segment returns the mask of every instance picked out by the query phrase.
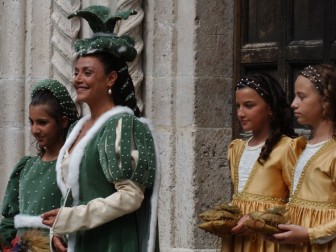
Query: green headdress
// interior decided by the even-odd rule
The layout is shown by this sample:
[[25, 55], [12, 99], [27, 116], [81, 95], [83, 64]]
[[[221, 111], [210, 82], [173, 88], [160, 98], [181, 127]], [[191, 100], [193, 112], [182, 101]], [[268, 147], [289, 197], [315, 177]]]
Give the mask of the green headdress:
[[135, 15], [137, 11], [131, 10], [129, 11], [119, 12], [113, 15], [108, 7], [98, 5], [94, 5], [75, 12], [69, 15], [68, 18], [81, 17], [85, 19], [88, 23], [93, 32], [92, 38], [76, 40], [75, 49], [78, 54], [83, 55], [90, 54], [101, 51], [105, 51], [109, 52], [116, 57], [124, 61], [129, 62], [134, 60], [137, 54], [137, 52], [134, 46], [135, 42], [131, 37], [124, 35], [117, 37], [114, 30], [116, 22], [122, 19], [126, 20], [131, 15]]
[[35, 96], [39, 91], [43, 91], [45, 90], [50, 91], [60, 104], [63, 110], [64, 115], [67, 116], [70, 124], [74, 123], [78, 118], [78, 114], [75, 103], [73, 101], [70, 95], [65, 86], [62, 85], [59, 81], [51, 79], [47, 79], [36, 82], [32, 89], [31, 94], [31, 98], [35, 97]]

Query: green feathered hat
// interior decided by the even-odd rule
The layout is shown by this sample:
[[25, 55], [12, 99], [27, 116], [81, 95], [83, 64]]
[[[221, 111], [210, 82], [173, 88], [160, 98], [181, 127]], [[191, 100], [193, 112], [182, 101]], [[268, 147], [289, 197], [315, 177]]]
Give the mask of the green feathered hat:
[[90, 6], [82, 10], [77, 11], [69, 15], [68, 18], [81, 17], [85, 19], [88, 23], [93, 32], [93, 37], [86, 39], [80, 39], [75, 42], [75, 50], [80, 55], [86, 55], [101, 51], [106, 51], [118, 58], [124, 61], [129, 62], [134, 60], [137, 54], [135, 47], [134, 49], [135, 42], [129, 35], [123, 35], [119, 37], [114, 33], [116, 22], [122, 19], [125, 20], [131, 15], [135, 15], [137, 11], [131, 10], [117, 13], [113, 15], [108, 7], [97, 5], [93, 6]]

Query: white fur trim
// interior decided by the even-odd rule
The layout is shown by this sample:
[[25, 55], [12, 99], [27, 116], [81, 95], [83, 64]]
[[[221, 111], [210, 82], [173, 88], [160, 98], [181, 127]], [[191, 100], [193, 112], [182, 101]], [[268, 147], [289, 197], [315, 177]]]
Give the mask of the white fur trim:
[[156, 159], [156, 163], [155, 178], [152, 195], [151, 198], [151, 211], [150, 222], [149, 227], [150, 231], [148, 243], [148, 252], [152, 252], [155, 250], [157, 225], [158, 215], [158, 204], [159, 194], [161, 179], [161, 168], [159, 154], [159, 148], [156, 140], [157, 138], [153, 127], [149, 119], [143, 117], [138, 119], [142, 122], [148, 126], [152, 134], [155, 148]]
[[77, 138], [86, 121], [90, 120], [90, 115], [86, 115], [88, 116], [83, 117], [75, 126], [66, 140], [66, 141], [60, 151], [57, 160], [56, 167], [56, 171], [57, 183], [62, 193], [63, 197], [65, 196], [68, 188], [64, 180], [63, 180], [61, 167], [63, 158], [67, 150], [69, 150]]
[[41, 216], [33, 216], [27, 215], [19, 214], [14, 217], [14, 226], [16, 229], [21, 228], [40, 228], [49, 230], [51, 228], [48, 226], [43, 224]]
[[88, 143], [101, 127], [107, 121], [113, 116], [122, 113], [126, 113], [133, 114], [133, 112], [130, 108], [121, 106], [117, 106], [101, 115], [94, 124], [88, 131], [84, 137], [77, 144], [71, 154], [69, 162], [69, 168], [67, 180], [66, 185], [62, 178], [61, 164], [63, 157], [65, 153], [73, 144], [77, 138], [86, 121], [90, 119], [90, 115], [83, 118], [76, 124], [74, 128], [71, 132], [66, 141], [59, 154], [56, 165], [57, 177], [57, 182], [62, 192], [63, 196], [65, 196], [67, 188], [71, 188], [74, 201], [73, 204], [78, 206], [79, 200], [79, 171], [80, 163], [84, 154], [84, 150]]

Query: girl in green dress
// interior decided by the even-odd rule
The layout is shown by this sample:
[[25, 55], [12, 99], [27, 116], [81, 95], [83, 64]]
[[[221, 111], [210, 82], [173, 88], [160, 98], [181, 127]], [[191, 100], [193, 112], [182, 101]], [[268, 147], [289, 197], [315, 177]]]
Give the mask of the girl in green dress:
[[56, 182], [56, 173], [55, 169], [56, 159], [61, 148], [65, 140], [70, 124], [74, 123], [78, 118], [76, 107], [67, 90], [62, 84], [55, 80], [47, 79], [36, 83], [32, 90], [31, 101], [29, 108], [29, 119], [32, 134], [35, 138], [38, 151], [38, 155], [33, 157], [29, 156], [23, 157], [16, 165], [10, 177], [5, 194], [2, 212], [3, 218], [0, 225], [0, 239], [3, 252], [7, 250], [11, 251], [12, 246], [19, 247], [25, 246], [21, 237], [27, 230], [34, 229], [44, 230], [45, 235], [49, 233], [49, 227], [43, 224], [40, 214], [44, 212], [55, 208], [59, 206], [62, 196]]

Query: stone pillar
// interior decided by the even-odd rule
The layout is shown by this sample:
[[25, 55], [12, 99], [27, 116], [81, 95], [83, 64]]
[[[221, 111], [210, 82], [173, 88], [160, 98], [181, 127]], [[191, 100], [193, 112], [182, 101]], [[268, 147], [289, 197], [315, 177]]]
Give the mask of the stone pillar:
[[0, 99], [1, 103], [0, 110], [1, 119], [0, 122], [0, 181], [0, 195], [1, 203], [9, 175], [14, 165], [24, 153], [25, 140], [24, 135], [25, 115], [24, 107], [25, 99], [25, 44], [25, 31], [26, 5], [26, 1], [7, 1], [3, 0], [0, 4], [0, 46]]
[[145, 18], [144, 29], [145, 50], [144, 59], [145, 84], [144, 91], [145, 111], [148, 117], [152, 118], [159, 140], [161, 155], [161, 163], [163, 176], [160, 197], [159, 222], [161, 251], [186, 251], [213, 251], [219, 247], [220, 242], [217, 238], [202, 231], [197, 228], [198, 220], [197, 215], [200, 211], [205, 210], [213, 205], [230, 199], [231, 191], [228, 169], [226, 165], [226, 148], [231, 139], [232, 81], [233, 21], [233, 1], [226, 0], [204, 1], [158, 1], [144, 1]]

